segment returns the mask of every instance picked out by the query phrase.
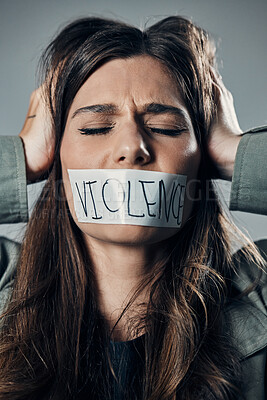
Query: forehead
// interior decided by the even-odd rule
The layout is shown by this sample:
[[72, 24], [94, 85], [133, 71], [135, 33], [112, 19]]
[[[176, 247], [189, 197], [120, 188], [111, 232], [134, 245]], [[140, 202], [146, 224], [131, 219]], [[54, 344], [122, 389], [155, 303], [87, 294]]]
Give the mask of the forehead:
[[94, 72], [81, 87], [75, 97], [71, 109], [85, 105], [107, 103], [116, 103], [121, 106], [126, 102], [131, 102], [138, 107], [145, 103], [153, 102], [162, 103], [167, 103], [171, 105], [184, 104], [176, 82], [165, 65], [158, 60], [149, 56], [136, 56], [128, 59], [118, 59], [112, 60], [103, 65]]

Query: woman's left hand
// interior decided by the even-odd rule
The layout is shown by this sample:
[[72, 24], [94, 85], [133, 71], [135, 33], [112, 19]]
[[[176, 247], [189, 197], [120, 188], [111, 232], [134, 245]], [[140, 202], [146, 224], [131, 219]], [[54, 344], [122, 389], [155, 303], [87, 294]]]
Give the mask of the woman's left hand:
[[234, 106], [233, 97], [230, 91], [226, 89], [221, 78], [216, 71], [212, 69], [211, 74], [213, 80], [217, 110], [216, 118], [213, 122], [210, 129], [208, 141], [208, 152], [217, 169], [219, 175], [218, 178], [222, 179], [231, 180], [233, 173], [235, 159], [237, 150], [242, 134], [237, 118]]
[[39, 179], [48, 171], [52, 164], [54, 159], [55, 137], [52, 125], [51, 117], [44, 96], [44, 88], [42, 85], [32, 93], [29, 106], [28, 111], [24, 125], [19, 135], [23, 142], [25, 154], [25, 157], [27, 180], [32, 183]]

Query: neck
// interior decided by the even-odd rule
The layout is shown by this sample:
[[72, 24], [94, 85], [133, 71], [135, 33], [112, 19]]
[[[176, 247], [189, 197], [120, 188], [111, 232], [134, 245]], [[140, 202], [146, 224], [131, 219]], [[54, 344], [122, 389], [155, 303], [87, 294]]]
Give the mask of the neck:
[[96, 279], [99, 308], [102, 315], [105, 319], [112, 334], [113, 340], [120, 341], [132, 339], [137, 336], [136, 332], [129, 332], [127, 321], [131, 318], [141, 313], [140, 307], [146, 305], [148, 301], [149, 293], [147, 288], [141, 290], [137, 297], [133, 299], [129, 308], [116, 325], [116, 323], [137, 289], [151, 271], [156, 262], [160, 260], [162, 253], [158, 245], [135, 246], [116, 244], [86, 237], [89, 252]]

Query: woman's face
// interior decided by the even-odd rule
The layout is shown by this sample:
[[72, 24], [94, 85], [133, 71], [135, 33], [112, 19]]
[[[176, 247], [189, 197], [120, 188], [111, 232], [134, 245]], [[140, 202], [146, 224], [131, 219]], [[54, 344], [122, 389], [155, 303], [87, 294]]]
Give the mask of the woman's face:
[[107, 62], [93, 73], [76, 94], [69, 112], [60, 151], [63, 179], [68, 204], [74, 220], [87, 239], [93, 238], [109, 242], [125, 244], [150, 244], [164, 240], [174, 235], [178, 229], [127, 225], [109, 225], [78, 222], [75, 214], [71, 189], [67, 169], [133, 169], [155, 171], [186, 175], [188, 184], [183, 215], [183, 225], [191, 214], [195, 189], [194, 184], [189, 183], [197, 177], [200, 160], [200, 153], [190, 118], [176, 83], [167, 70], [159, 61], [149, 56], [137, 56], [129, 59], [118, 59]]

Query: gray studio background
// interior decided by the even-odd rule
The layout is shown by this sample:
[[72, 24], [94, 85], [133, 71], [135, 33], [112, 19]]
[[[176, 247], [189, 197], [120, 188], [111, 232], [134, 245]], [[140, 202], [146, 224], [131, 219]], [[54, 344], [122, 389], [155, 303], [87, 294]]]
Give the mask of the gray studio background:
[[[219, 44], [218, 52], [220, 68], [225, 84], [233, 94], [240, 124], [243, 131], [258, 125], [267, 124], [267, 15], [267, 0], [145, 0], [110, 0], [0, 0], [0, 135], [17, 135], [22, 127], [27, 110], [30, 93], [37, 87], [36, 66], [42, 50], [48, 43], [60, 26], [78, 17], [91, 15], [122, 19], [139, 27], [143, 27], [147, 22], [152, 23], [165, 16], [179, 14], [189, 17], [210, 32]], [[249, 232], [254, 240], [267, 236], [267, 217], [250, 214], [235, 212], [234, 217], [238, 225]], [[20, 240], [24, 228], [24, 224], [0, 225], [0, 235]], [[40, 190], [41, 184], [28, 186], [29, 204], [31, 209]], [[227, 202], [229, 197], [230, 184], [224, 182], [219, 185]]]

